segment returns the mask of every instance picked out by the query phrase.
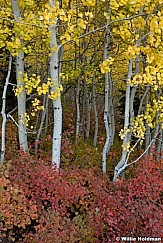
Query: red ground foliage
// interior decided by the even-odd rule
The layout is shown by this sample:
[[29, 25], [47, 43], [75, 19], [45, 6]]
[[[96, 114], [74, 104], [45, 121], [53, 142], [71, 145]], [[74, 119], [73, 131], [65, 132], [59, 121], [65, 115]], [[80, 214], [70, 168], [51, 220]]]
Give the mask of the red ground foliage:
[[127, 236], [144, 236], [163, 237], [163, 233], [161, 227], [162, 223], [162, 203], [161, 201], [163, 188], [162, 183], [162, 165], [153, 161], [153, 158], [148, 158], [148, 161], [140, 162], [133, 172], [133, 178], [126, 180], [120, 180], [116, 183], [112, 183], [108, 178], [97, 175], [92, 169], [63, 169], [56, 171], [50, 168], [43, 160], [39, 160], [27, 154], [20, 153], [12, 162], [8, 168], [4, 166], [1, 171], [0, 186], [0, 242], [7, 243], [14, 242], [45, 243], [77, 243], [75, 242], [95, 243], [116, 242], [116, 237]]

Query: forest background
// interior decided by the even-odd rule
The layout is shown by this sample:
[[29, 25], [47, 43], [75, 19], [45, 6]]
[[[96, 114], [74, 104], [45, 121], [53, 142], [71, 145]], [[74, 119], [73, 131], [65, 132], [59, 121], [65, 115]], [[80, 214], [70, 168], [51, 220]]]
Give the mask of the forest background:
[[[1, 52], [0, 57], [1, 65], [0, 69], [1, 101], [1, 170], [1, 215], [0, 226], [2, 242], [39, 242], [43, 242], [48, 235], [47, 242], [80, 242], [116, 242], [115, 237], [127, 234], [139, 236], [148, 234], [161, 237], [161, 214], [162, 210], [161, 197], [161, 175], [163, 144], [163, 128], [162, 124], [163, 114], [163, 98], [162, 94], [163, 74], [163, 48], [162, 41], [163, 35], [162, 0], [131, 1], [93, 0], [34, 1], [0, 0], [0, 46]], [[144, 214], [140, 213], [144, 207]]]

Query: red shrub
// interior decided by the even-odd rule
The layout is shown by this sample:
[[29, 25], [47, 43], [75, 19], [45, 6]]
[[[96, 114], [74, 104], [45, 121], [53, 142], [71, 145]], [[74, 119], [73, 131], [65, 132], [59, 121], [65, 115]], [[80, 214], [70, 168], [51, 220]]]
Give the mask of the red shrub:
[[[74, 167], [73, 169], [56, 171], [52, 169], [41, 160], [37, 160], [33, 157], [27, 154], [20, 153], [18, 157], [13, 162], [10, 168], [8, 184], [5, 184], [5, 191], [9, 194], [6, 194], [9, 199], [5, 199], [1, 202], [2, 214], [2, 218], [0, 221], [2, 232], [6, 232], [3, 240], [9, 239], [9, 235], [13, 236], [17, 233], [17, 239], [15, 238], [18, 242], [40, 243], [81, 242], [104, 242], [116, 242], [115, 237], [128, 236], [162, 236], [161, 229], [162, 212], [161, 199], [162, 192], [161, 175], [161, 165], [156, 164], [152, 161], [148, 163], [140, 163], [134, 173], [134, 178], [124, 181], [119, 181], [115, 184], [109, 181], [107, 177], [103, 178], [94, 174], [93, 170], [78, 169]], [[14, 217], [9, 216], [10, 220], [9, 226], [5, 224], [4, 213], [3, 207], [11, 214], [13, 209], [20, 217], [15, 221]], [[11, 188], [16, 188], [20, 192], [20, 198], [14, 206], [10, 208], [11, 197], [14, 202], [17, 196], [13, 197]], [[21, 230], [16, 229], [13, 227], [19, 223]], [[28, 205], [32, 205], [33, 209], [30, 209]], [[1, 192], [3, 197], [5, 196], [4, 192]], [[1, 184], [5, 183], [3, 178]], [[21, 207], [21, 211], [16, 210]]]
[[6, 242], [15, 241], [17, 238], [17, 234], [19, 234], [19, 238], [21, 238], [23, 232], [28, 233], [33, 229], [26, 226], [30, 226], [34, 221], [36, 224], [38, 216], [37, 215], [37, 210], [35, 202], [30, 200], [27, 200], [24, 193], [23, 192], [17, 185], [12, 185], [8, 177], [8, 173], [5, 171], [4, 175], [0, 178], [0, 211], [1, 215], [0, 224], [0, 239], [3, 239], [3, 243]]

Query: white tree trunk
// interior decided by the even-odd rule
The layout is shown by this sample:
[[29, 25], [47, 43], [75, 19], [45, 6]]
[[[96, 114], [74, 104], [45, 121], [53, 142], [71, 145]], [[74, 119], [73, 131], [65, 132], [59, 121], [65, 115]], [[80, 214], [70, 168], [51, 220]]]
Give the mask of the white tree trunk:
[[134, 102], [135, 96], [137, 89], [137, 88], [138, 87], [134, 86], [131, 91], [130, 104], [130, 120], [134, 120], [135, 116], [134, 107]]
[[[48, 128], [49, 114], [49, 108], [47, 108], [45, 122], [45, 126], [44, 135], [46, 136]], [[48, 103], [49, 103], [49, 102], [48, 101]], [[49, 104], [48, 105], [49, 107]]]
[[93, 79], [92, 90], [92, 94], [93, 98], [92, 96], [93, 102], [94, 114], [95, 124], [94, 139], [94, 146], [98, 145], [97, 144], [98, 130], [98, 114], [96, 102], [96, 98], [95, 83], [96, 75], [94, 72]]
[[78, 78], [76, 93], [76, 138], [75, 142], [78, 143], [79, 141], [80, 126], [80, 102], [79, 98], [80, 99], [79, 95], [80, 87], [80, 75]]
[[47, 96], [46, 98], [44, 95], [44, 105], [45, 103], [47, 104], [43, 106], [45, 107], [44, 110], [43, 109], [41, 119], [40, 123], [40, 126], [38, 131], [36, 140], [35, 141], [35, 156], [38, 152], [38, 142], [39, 142], [43, 127], [46, 115], [48, 108], [48, 104], [49, 96], [48, 98], [49, 93], [48, 91]]
[[[54, 118], [54, 128], [53, 132], [52, 149], [52, 167], [60, 168], [60, 163], [61, 145], [62, 125], [62, 113], [61, 98], [60, 96], [55, 100], [53, 100]], [[59, 48], [57, 48], [57, 50], [55, 52], [51, 50], [50, 65], [50, 71], [51, 79], [54, 83], [51, 90], [55, 92], [56, 88], [57, 87], [59, 86], [59, 79], [58, 70], [59, 66], [58, 57], [58, 52]], [[56, 23], [52, 25], [51, 24], [50, 29], [51, 37], [50, 48], [57, 46], [56, 25]], [[49, 3], [55, 5], [55, 1]]]
[[105, 144], [103, 149], [102, 160], [102, 169], [103, 173], [106, 173], [106, 165], [107, 153], [109, 152], [111, 145], [112, 141], [111, 136], [112, 138], [111, 133], [112, 135], [111, 126], [111, 122], [109, 118], [110, 118], [109, 109], [108, 111], [109, 95], [109, 88], [110, 76], [108, 72], [106, 75], [105, 73], [105, 104], [104, 117], [104, 121], [106, 133], [106, 139]]
[[[123, 145], [124, 147], [122, 153], [121, 159], [115, 168], [113, 181], [116, 181], [120, 172], [120, 169], [125, 165], [127, 154], [126, 146], [129, 141], [129, 138], [127, 134], [126, 134], [123, 140]], [[124, 129], [128, 129], [129, 128], [130, 120], [129, 114], [130, 108], [130, 85], [128, 82], [126, 85], [126, 93], [125, 110], [125, 114]], [[128, 75], [127, 80], [132, 78], [132, 69], [133, 59], [129, 61]]]
[[[102, 169], [103, 173], [106, 173], [106, 163], [107, 155], [110, 149], [112, 142], [112, 134], [114, 132], [110, 129], [112, 129], [111, 120], [111, 116], [110, 111], [111, 103], [110, 96], [112, 100], [111, 93], [111, 76], [110, 72], [105, 74], [105, 100], [104, 117], [104, 121], [106, 133], [106, 139], [105, 144], [103, 149], [102, 160]], [[104, 49], [104, 59], [105, 61], [108, 57], [108, 54], [109, 40], [110, 42], [109, 37], [110, 31], [107, 27], [106, 32], [106, 39]]]
[[[98, 132], [98, 114], [96, 100], [96, 74], [97, 58], [97, 48], [96, 35], [95, 33], [94, 44], [94, 71], [92, 85], [92, 98], [94, 113], [95, 128], [94, 133], [94, 146], [98, 145], [97, 144]], [[94, 25], [94, 29], [98, 28], [97, 27], [98, 13], [97, 8], [98, 4], [96, 0], [95, 7], [95, 12]]]
[[87, 118], [86, 133], [86, 138], [88, 141], [90, 134], [90, 128], [91, 116], [90, 118], [91, 114], [91, 101], [92, 97], [90, 96], [92, 96], [91, 91], [89, 94], [88, 89], [87, 87]]
[[84, 88], [82, 91], [82, 96], [81, 94], [82, 98], [82, 104], [81, 111], [82, 109], [81, 120], [81, 130], [80, 128], [81, 132], [80, 130], [83, 139], [84, 139], [85, 133], [85, 114], [86, 100], [86, 94]]
[[18, 120], [19, 130], [18, 128], [19, 134], [19, 139], [20, 149], [22, 149], [24, 151], [28, 151], [27, 135], [26, 128], [26, 124], [25, 120], [24, 115], [26, 112], [26, 92], [24, 86], [24, 82], [20, 82], [19, 79], [19, 78], [23, 78], [21, 77], [24, 76], [19, 73], [24, 73], [24, 53], [21, 51], [20, 51], [17, 57], [16, 64], [17, 82], [18, 87], [21, 86], [23, 86], [23, 89], [21, 93], [19, 94], [18, 99]]
[[151, 87], [147, 86], [146, 87], [143, 97], [141, 98], [138, 112], [138, 115], [140, 115], [142, 111], [144, 100], [145, 98], [146, 100], [146, 106], [148, 102], [147, 99], [148, 101], [148, 93], [150, 88]]
[[112, 92], [112, 84], [111, 75], [110, 78], [110, 83], [109, 98], [109, 113], [108, 111], [109, 118], [110, 134], [110, 145], [107, 151], [107, 155], [110, 150], [111, 145], [113, 145], [115, 132], [115, 126], [114, 111], [113, 99]]
[[5, 113], [6, 107], [6, 95], [9, 82], [10, 75], [11, 71], [12, 61], [12, 56], [10, 55], [9, 61], [8, 72], [4, 86], [2, 98], [2, 112], [1, 110], [2, 118], [2, 130], [1, 143], [1, 147], [0, 162], [0, 166], [3, 163], [5, 155], [5, 142], [6, 136], [5, 132], [6, 128], [6, 111]]
[[[107, 73], [105, 73], [105, 100], [104, 117], [104, 121], [106, 133], [106, 139], [105, 144], [103, 149], [102, 160], [102, 169], [103, 173], [106, 173], [106, 163], [107, 155], [110, 150], [111, 146], [113, 142], [114, 130], [114, 126], [113, 124], [114, 120], [112, 116], [113, 115], [114, 115], [113, 109], [112, 96], [112, 92], [111, 73], [109, 72]], [[104, 60], [108, 59], [110, 55], [109, 51], [110, 47], [110, 29], [109, 24], [106, 29], [105, 36], [104, 55]], [[109, 23], [110, 15], [111, 17], [110, 1], [108, 0], [106, 0], [106, 11], [108, 14], [109, 18], [107, 19], [107, 23]], [[112, 111], [112, 115], [111, 113]]]
[[[24, 151], [28, 151], [27, 135], [26, 128], [26, 124], [24, 116], [26, 112], [26, 98], [25, 83], [21, 81], [24, 75], [24, 51], [23, 53], [20, 49], [19, 52], [16, 58], [16, 72], [17, 84], [18, 88], [21, 87], [23, 88], [22, 92], [18, 95], [18, 125], [19, 141], [20, 149], [22, 149]], [[20, 12], [17, 0], [13, 0], [11, 1], [12, 5], [12, 9], [14, 16], [16, 22], [19, 22]], [[20, 40], [21, 42], [21, 36], [19, 36]]]

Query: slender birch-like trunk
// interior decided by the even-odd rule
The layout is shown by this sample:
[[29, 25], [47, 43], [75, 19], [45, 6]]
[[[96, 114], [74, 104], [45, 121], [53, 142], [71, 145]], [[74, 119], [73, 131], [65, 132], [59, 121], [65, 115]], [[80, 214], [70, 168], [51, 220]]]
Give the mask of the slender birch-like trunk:
[[86, 94], [87, 98], [87, 118], [86, 133], [86, 139], [89, 139], [90, 133], [90, 124], [91, 116], [90, 118], [91, 112], [91, 101], [92, 97], [90, 96], [92, 96], [91, 91], [89, 94], [88, 89], [87, 87], [87, 91], [86, 89], [87, 93], [87, 96]]
[[110, 139], [111, 143], [107, 151], [107, 155], [110, 150], [111, 145], [113, 145], [115, 132], [115, 126], [114, 111], [113, 99], [112, 94], [112, 81], [110, 76], [110, 84], [109, 99], [109, 118], [110, 134]]
[[[137, 87], [133, 87], [131, 91], [130, 83], [129, 85], [127, 82], [126, 89], [126, 94], [125, 109], [125, 113], [124, 130], [129, 128], [130, 125], [132, 125], [132, 121], [133, 121], [135, 117], [134, 104], [135, 95], [137, 90]], [[123, 147], [121, 159], [115, 168], [113, 181], [116, 181], [120, 173], [124, 174], [124, 170], [123, 169], [127, 163], [131, 150], [128, 154], [127, 147], [128, 143], [130, 143], [132, 134], [132, 132], [130, 132], [126, 134], [123, 140]], [[127, 80], [129, 79], [130, 80], [132, 76], [133, 70], [132, 71], [133, 61], [135, 60], [131, 59], [129, 63], [128, 71], [128, 75]], [[138, 54], [136, 58], [136, 65], [135, 74], [139, 74], [140, 70], [140, 54]], [[140, 47], [141, 41], [141, 31], [142, 30], [138, 29], [139, 38], [136, 43], [136, 47]], [[136, 144], [133, 146], [136, 146], [137, 142]]]
[[[132, 126], [132, 122], [135, 118], [134, 103], [135, 96], [137, 91], [137, 86], [134, 86], [131, 91], [130, 104], [130, 122]], [[138, 54], [136, 58], [136, 64], [135, 73], [136, 75], [140, 73], [140, 54]], [[136, 42], [136, 46], [139, 47], [140, 47], [141, 43], [141, 32], [140, 28], [138, 28], [138, 32], [139, 38]], [[129, 136], [130, 136], [131, 139], [132, 133], [131, 131]]]
[[135, 116], [134, 107], [134, 102], [135, 96], [137, 89], [137, 88], [138, 87], [134, 86], [131, 91], [130, 104], [130, 119], [131, 121], [134, 120]]
[[[147, 95], [148, 97], [149, 88], [150, 90], [149, 86], [146, 86], [146, 87], [143, 97], [141, 98], [138, 112], [138, 115], [140, 115], [142, 111], [144, 100], [147, 99], [148, 101]], [[146, 100], [145, 102], [147, 102]], [[146, 104], [147, 106], [147, 103]]]
[[80, 99], [79, 95], [80, 89], [80, 75], [79, 75], [77, 84], [76, 95], [76, 141], [75, 139], [76, 145], [79, 141], [80, 125]]
[[[127, 144], [130, 140], [129, 139], [128, 134], [126, 134], [123, 140], [123, 149], [121, 159], [115, 168], [113, 181], [117, 181], [117, 177], [118, 179], [120, 169], [125, 165], [127, 154], [128, 153], [126, 148]], [[127, 81], [126, 88], [126, 93], [125, 110], [125, 114], [124, 129], [128, 129], [129, 128], [130, 120], [129, 114], [130, 108], [130, 90], [131, 88], [129, 83]], [[128, 75], [127, 80], [132, 78], [132, 71], [133, 59], [131, 59], [129, 63], [128, 71]]]
[[[155, 148], [156, 152], [159, 146], [157, 148], [157, 143], [159, 144], [159, 140], [158, 139], [159, 139], [160, 131], [161, 127], [159, 123], [157, 123], [159, 117], [160, 111], [157, 111], [156, 113], [155, 122], [156, 120], [156, 125], [151, 135], [152, 139], [155, 138], [158, 138], [157, 141], [156, 140], [156, 139], [154, 140], [153, 145], [153, 147]], [[156, 92], [156, 100], [158, 101], [160, 98], [160, 93], [158, 89]], [[150, 147], [149, 152], [152, 156], [152, 152]]]
[[[131, 91], [130, 104], [130, 119], [131, 121], [134, 120], [135, 116], [134, 105], [134, 101], [137, 89], [137, 86], [134, 86]], [[136, 69], [135, 74], [139, 74], [140, 66], [140, 56], [138, 55], [136, 59]]]
[[86, 100], [86, 93], [84, 88], [83, 87], [81, 94], [81, 98], [82, 102], [80, 103], [82, 103], [81, 108], [82, 112], [81, 117], [81, 133], [83, 140], [85, 137], [85, 114]]
[[[110, 149], [112, 142], [112, 134], [113, 134], [111, 122], [111, 116], [110, 112], [111, 102], [110, 97], [112, 100], [111, 87], [111, 76], [110, 72], [105, 74], [105, 100], [104, 117], [104, 121], [106, 133], [106, 139], [105, 144], [103, 149], [102, 158], [102, 169], [103, 173], [106, 173], [106, 163], [107, 155]], [[110, 30], [108, 26], [106, 29], [106, 33], [104, 49], [104, 60], [106, 60], [109, 56], [108, 51], [110, 43]], [[109, 1], [107, 1], [107, 12], [111, 11], [110, 10]]]
[[[76, 126], [75, 143], [77, 144], [79, 142], [80, 132], [81, 124], [80, 126], [81, 121], [80, 106], [80, 89], [81, 79], [81, 75], [79, 75], [77, 79], [76, 96], [75, 95], [76, 105]], [[77, 66], [77, 52], [79, 52], [79, 57], [80, 55], [80, 46], [81, 44], [79, 39], [79, 46], [77, 49], [77, 45], [75, 42], [75, 55], [74, 70], [76, 70]], [[76, 23], [77, 25], [78, 13], [79, 9], [78, 8], [78, 0], [76, 0]], [[80, 63], [80, 58], [79, 60], [79, 65]]]
[[106, 75], [105, 73], [105, 104], [104, 117], [104, 121], [106, 133], [106, 139], [105, 144], [103, 149], [102, 160], [102, 169], [103, 173], [106, 173], [106, 164], [107, 154], [110, 149], [111, 145], [111, 136], [110, 132], [111, 134], [109, 123], [109, 116], [110, 116], [108, 108], [109, 98], [109, 88], [110, 76], [108, 72]]
[[[60, 162], [61, 146], [62, 126], [62, 111], [61, 98], [60, 96], [55, 100], [53, 100], [54, 123], [53, 133], [52, 148], [52, 166], [54, 169], [55, 165], [57, 169], [60, 168]], [[50, 63], [50, 71], [51, 79], [53, 83], [52, 87], [52, 91], [55, 92], [57, 87], [59, 86], [59, 74], [58, 76], [59, 63], [58, 54], [59, 48], [57, 44], [57, 38], [56, 29], [57, 19], [56, 19], [54, 24], [50, 25], [50, 46], [51, 50]], [[50, 1], [49, 4], [55, 6], [55, 1]], [[54, 51], [51, 49], [55, 46], [56, 47], [56, 51]]]
[[[145, 136], [145, 151], [147, 149], [151, 141], [150, 127], [148, 125], [146, 121], [145, 124], [146, 131]], [[148, 100], [148, 93], [147, 91], [146, 100], [146, 106], [147, 108]], [[150, 155], [149, 154], [149, 148], [146, 152], [146, 156]]]
[[48, 108], [48, 101], [49, 97], [48, 99], [49, 91], [47, 94], [47, 97], [44, 97], [44, 105], [45, 103], [47, 104], [43, 106], [45, 107], [44, 110], [42, 112], [41, 120], [39, 129], [37, 135], [37, 137], [35, 143], [35, 155], [37, 154], [38, 150], [38, 142], [39, 142], [43, 127], [46, 115]]
[[96, 75], [95, 72], [93, 76], [92, 91], [92, 96], [93, 104], [94, 114], [95, 124], [94, 139], [94, 146], [98, 145], [97, 144], [98, 130], [98, 114], [96, 102], [96, 96], [95, 85]]
[[[81, 100], [81, 108], [82, 112], [81, 117], [81, 134], [83, 139], [85, 139], [85, 126], [86, 120], [85, 115], [86, 111], [85, 113], [87, 101], [87, 89], [84, 71], [85, 63], [86, 62], [85, 57], [85, 55], [84, 52], [81, 58], [82, 72], [84, 75], [82, 76], [84, 76], [82, 81], [82, 85]], [[85, 48], [85, 45], [84, 46]]]
[[45, 119], [45, 127], [44, 134], [46, 137], [48, 127], [49, 119], [49, 99], [47, 102], [46, 118]]
[[[160, 128], [160, 124], [157, 124], [155, 127], [155, 128], [152, 134], [152, 140], [153, 138], [157, 138], [158, 134], [159, 136]], [[159, 111], [156, 112], [156, 116], [155, 120], [158, 121]], [[153, 143], [154, 148], [156, 145], [156, 139], [155, 139]], [[151, 154], [153, 153], [149, 150], [149, 151]]]
[[[95, 128], [94, 133], [94, 146], [98, 145], [97, 144], [98, 130], [98, 114], [96, 100], [96, 74], [97, 58], [97, 47], [96, 38], [96, 34], [95, 32], [94, 47], [94, 71], [92, 85], [92, 98], [94, 113]], [[97, 2], [96, 0], [95, 11], [95, 19], [94, 28], [96, 29], [97, 15]]]
[[[134, 103], [136, 93], [137, 89], [137, 88], [138, 87], [134, 86], [131, 91], [130, 102], [129, 106], [130, 114], [130, 125], [132, 125], [132, 122], [135, 118]], [[136, 69], [135, 74], [139, 74], [140, 66], [140, 56], [138, 55], [136, 59]], [[128, 135], [129, 137], [129, 139], [131, 139], [132, 133], [131, 131]]]
[[6, 129], [6, 95], [9, 82], [11, 70], [12, 64], [12, 57], [10, 54], [8, 69], [8, 71], [5, 84], [4, 85], [3, 93], [2, 98], [2, 109], [1, 113], [2, 117], [2, 130], [1, 143], [1, 147], [0, 162], [0, 166], [3, 162], [5, 157], [5, 145], [6, 133], [5, 135]]
[[[48, 135], [47, 134], [49, 119], [49, 99], [47, 96], [46, 103], [46, 108], [47, 106], [45, 117], [45, 121], [44, 136]], [[50, 61], [48, 59], [47, 61], [47, 73], [49, 78], [50, 74], [50, 69], [49, 65]], [[48, 89], [48, 94], [46, 95], [49, 95], [49, 91]], [[51, 102], [50, 103], [51, 105]]]
[[[25, 116], [26, 110], [26, 98], [25, 83], [21, 81], [24, 75], [24, 52], [21, 50], [19, 50], [19, 52], [16, 58], [16, 74], [17, 84], [18, 88], [22, 87], [22, 91], [18, 96], [18, 125], [19, 141], [20, 149], [22, 149], [24, 151], [28, 151], [27, 135], [26, 126]], [[12, 5], [12, 9], [14, 16], [15, 21], [18, 22], [19, 22], [20, 14], [20, 12], [18, 4], [18, 0], [11, 0]], [[21, 35], [19, 38], [22, 44], [21, 37]]]

